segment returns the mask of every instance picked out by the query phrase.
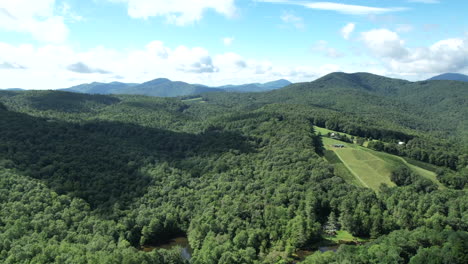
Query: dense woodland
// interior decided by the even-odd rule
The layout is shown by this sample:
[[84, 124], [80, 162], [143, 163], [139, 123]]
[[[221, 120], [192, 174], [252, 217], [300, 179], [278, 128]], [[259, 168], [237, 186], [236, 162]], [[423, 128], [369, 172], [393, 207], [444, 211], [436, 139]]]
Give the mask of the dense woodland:
[[[192, 98], [162, 98], [126, 95], [92, 95], [50, 91], [0, 92], [0, 263], [186, 263], [177, 248], [171, 250], [159, 249], [147, 253], [139, 249], [143, 245], [162, 243], [173, 237], [186, 234], [194, 251], [190, 263], [292, 263], [295, 252], [302, 248], [309, 248], [323, 239], [323, 226], [335, 217], [338, 226], [356, 236], [370, 238], [365, 245], [342, 245], [337, 252], [315, 253], [305, 259], [302, 263], [468, 263], [468, 196], [466, 192], [467, 171], [466, 104], [468, 86], [455, 82], [413, 83], [373, 76], [336, 74], [312, 83], [298, 84], [272, 92], [251, 94], [212, 93]], [[402, 168], [391, 175], [396, 187], [382, 186], [378, 192], [350, 185], [334, 174], [333, 166], [321, 157], [323, 149], [320, 136], [313, 128], [313, 124], [376, 141], [369, 147], [439, 165], [438, 178], [447, 188], [440, 188]], [[427, 93], [443, 84], [453, 88], [457, 96]], [[420, 100], [407, 90], [427, 85]], [[430, 109], [421, 106], [438, 96], [444, 99]], [[387, 93], [394, 98], [382, 104]], [[405, 141], [405, 146], [398, 146], [398, 141]]]

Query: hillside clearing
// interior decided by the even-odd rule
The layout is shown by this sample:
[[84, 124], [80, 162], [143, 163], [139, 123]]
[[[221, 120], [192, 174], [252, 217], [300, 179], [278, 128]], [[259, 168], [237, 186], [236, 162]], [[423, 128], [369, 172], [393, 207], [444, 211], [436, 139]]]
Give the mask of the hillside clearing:
[[[334, 166], [335, 173], [349, 183], [358, 186], [370, 188], [377, 192], [382, 182], [390, 186], [396, 186], [390, 179], [391, 174], [394, 169], [400, 166], [408, 167], [411, 171], [436, 183], [441, 188], [445, 188], [436, 178], [436, 174], [432, 171], [426, 169], [409, 162], [404, 158], [390, 154], [376, 151], [350, 143], [348, 143], [326, 137], [322, 137], [323, 143], [326, 149], [324, 158]], [[326, 132], [326, 133], [334, 131], [324, 129], [320, 130], [316, 128], [316, 131]], [[343, 145], [343, 148], [334, 147], [334, 145]]]

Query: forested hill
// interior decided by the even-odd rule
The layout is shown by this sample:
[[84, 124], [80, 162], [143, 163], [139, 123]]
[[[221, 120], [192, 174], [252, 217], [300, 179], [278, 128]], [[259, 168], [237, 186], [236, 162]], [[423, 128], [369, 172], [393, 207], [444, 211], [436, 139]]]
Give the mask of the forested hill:
[[282, 88], [287, 86], [291, 84], [292, 83], [287, 80], [281, 79], [280, 80], [268, 82], [266, 83], [256, 83], [240, 85], [230, 85], [218, 87], [218, 88], [233, 92], [261, 92], [273, 90]]
[[[0, 91], [0, 263], [129, 263], [186, 264], [178, 248], [143, 251], [142, 247], [156, 247], [178, 236], [187, 236], [192, 250], [191, 264], [227, 264], [294, 263], [303, 249], [316, 251], [304, 263], [468, 263], [467, 186], [468, 159], [464, 143], [456, 137], [460, 131], [442, 134], [445, 125], [455, 127], [456, 121], [442, 102], [466, 99], [465, 86], [454, 85], [447, 88], [458, 96], [431, 94], [440, 87], [429, 82], [413, 83], [364, 74], [339, 74], [330, 75], [311, 83], [296, 84], [276, 91], [264, 93], [229, 93], [223, 92], [176, 98], [165, 98], [136, 95], [95, 95], [55, 91]], [[323, 141], [315, 126], [320, 126], [368, 139], [375, 149], [429, 163], [438, 168], [437, 179], [445, 185], [440, 188], [432, 182], [410, 173], [408, 177], [396, 170], [392, 179], [396, 186], [381, 185], [377, 190], [351, 185], [338, 175], [333, 164], [323, 157]], [[346, 234], [349, 239], [337, 252], [320, 253], [317, 247], [342, 239], [339, 234]], [[438, 116], [426, 109], [416, 95], [426, 93], [425, 100], [443, 100], [433, 105], [442, 112]], [[460, 105], [455, 104], [452, 110], [465, 111]], [[340, 233], [327, 234], [330, 227]], [[400, 139], [407, 144], [399, 147]], [[447, 120], [438, 124], [444, 115]]]
[[241, 107], [250, 108], [254, 105], [264, 105], [272, 103], [298, 104], [306, 106], [311, 106], [329, 110], [347, 115], [351, 114], [356, 117], [371, 120], [380, 126], [393, 127], [400, 129], [412, 129], [429, 132], [438, 132], [442, 135], [446, 134], [455, 135], [466, 139], [468, 128], [468, 110], [466, 106], [468, 101], [468, 83], [449, 81], [432, 81], [412, 82], [365, 73], [348, 74], [344, 73], [332, 73], [312, 82], [293, 84], [285, 88], [265, 93], [229, 95], [217, 94], [209, 94], [203, 95], [207, 100], [230, 107]]
[[125, 83], [119, 82], [103, 83], [97, 82], [93, 82], [93, 83], [77, 85], [69, 88], [61, 89], [63, 91], [94, 94], [116, 94], [120, 93], [120, 91], [129, 87], [137, 85], [138, 84]]
[[223, 91], [223, 90], [200, 85], [196, 85], [178, 81], [175, 82], [165, 78], [160, 78], [139, 84], [130, 84], [117, 82], [107, 83], [98, 83], [84, 84], [64, 89], [61, 91], [66, 91], [83, 93], [94, 94], [127, 94], [142, 95], [164, 97], [171, 97], [189, 95], [197, 94], [214, 91]]
[[174, 81], [164, 78], [160, 78], [139, 84], [135, 83], [124, 83], [120, 82], [102, 83], [95, 82], [88, 84], [83, 84], [60, 90], [64, 91], [93, 94], [127, 94], [142, 95], [164, 97], [171, 97], [193, 95], [209, 92], [225, 91], [236, 92], [259, 92], [273, 90], [281, 88], [291, 84], [288, 80], [280, 80], [264, 83], [255, 83], [239, 85], [229, 85], [217, 87], [210, 87], [203, 85], [194, 84], [178, 81]]

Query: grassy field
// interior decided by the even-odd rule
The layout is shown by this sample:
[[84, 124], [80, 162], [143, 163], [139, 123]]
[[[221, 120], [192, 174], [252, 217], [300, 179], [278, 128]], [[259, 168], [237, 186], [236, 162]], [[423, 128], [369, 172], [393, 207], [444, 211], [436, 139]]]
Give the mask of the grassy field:
[[204, 103], [207, 101], [204, 101], [202, 97], [195, 97], [197, 98], [183, 99], [180, 101], [185, 102], [197, 102]]
[[[337, 133], [343, 135], [344, 135], [350, 138], [354, 136], [351, 135], [346, 133], [340, 132], [338, 132], [324, 128], [319, 127], [315, 126], [314, 125], [314, 130], [324, 136], [328, 134], [329, 133]], [[364, 141], [363, 146], [366, 148], [369, 142], [369, 141]]]
[[342, 135], [347, 135], [345, 136], [351, 137], [351, 135], [345, 133], [333, 131], [328, 129], [315, 126], [314, 127], [314, 128], [316, 132], [320, 132], [323, 135], [327, 135], [327, 133], [338, 133]]
[[324, 238], [333, 242], [337, 244], [339, 243], [356, 242], [368, 242], [369, 240], [370, 239], [355, 237], [351, 234], [349, 232], [342, 230], [339, 231], [337, 231], [335, 236], [324, 236]]
[[341, 160], [336, 154], [333, 150], [325, 150], [324, 155], [326, 160], [334, 166], [334, 171], [336, 175], [342, 178], [347, 182], [356, 186], [361, 187], [368, 187], [362, 183], [357, 177], [352, 174]]
[[438, 167], [428, 164], [422, 162], [409, 159], [397, 156], [382, 152], [375, 151], [368, 149], [367, 150], [387, 161], [391, 163], [395, 166], [400, 166], [402, 165], [407, 167], [417, 174], [430, 180], [435, 183], [441, 188], [446, 188], [437, 180], [435, 171]]
[[[390, 181], [390, 175], [394, 166], [389, 166], [390, 164], [377, 156], [354, 144], [346, 143], [334, 139], [326, 138], [322, 138], [326, 149], [334, 152], [351, 174], [355, 176], [362, 185], [362, 186], [370, 188], [378, 192], [379, 187], [383, 182], [390, 186], [394, 186], [394, 183]], [[334, 144], [342, 144], [346, 146], [343, 148], [336, 148], [332, 146]]]
[[[406, 166], [414, 172], [436, 183], [440, 188], [444, 188], [440, 182], [436, 178], [436, 174], [432, 171], [427, 169], [427, 166], [419, 166], [417, 162], [407, 160], [401, 157], [382, 152], [375, 151], [355, 144], [342, 142], [331, 138], [323, 137], [323, 142], [326, 149], [325, 154], [325, 159], [333, 165], [335, 169], [335, 173], [351, 184], [370, 188], [378, 192], [380, 184], [384, 183], [391, 187], [396, 185], [390, 180], [391, 172], [396, 168], [400, 166]], [[316, 131], [321, 131], [322, 135], [332, 131], [324, 129], [320, 130], [316, 128]], [[345, 146], [344, 148], [336, 148], [332, 146], [335, 144], [341, 144]]]

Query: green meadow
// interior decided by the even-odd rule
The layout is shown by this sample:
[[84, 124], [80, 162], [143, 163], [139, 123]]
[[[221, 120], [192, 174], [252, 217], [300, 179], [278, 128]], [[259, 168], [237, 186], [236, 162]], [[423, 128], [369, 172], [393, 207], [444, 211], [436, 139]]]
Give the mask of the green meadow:
[[202, 97], [194, 97], [196, 98], [183, 99], [180, 101], [185, 102], [199, 102], [204, 103], [205, 101], [204, 102]]
[[[333, 164], [336, 174], [348, 182], [357, 186], [372, 188], [374, 191], [378, 191], [381, 184], [384, 183], [391, 187], [396, 185], [390, 180], [391, 172], [399, 166], [406, 166], [419, 175], [429, 179], [437, 184], [441, 188], [443, 188], [442, 184], [436, 179], [436, 175], [433, 171], [429, 170], [427, 166], [418, 166], [416, 162], [410, 161], [401, 157], [382, 152], [376, 151], [350, 143], [344, 142], [326, 137], [322, 137], [325, 148], [325, 159], [332, 164]], [[316, 131], [325, 134], [333, 131], [326, 129], [315, 127]], [[344, 148], [339, 148], [332, 146], [336, 144], [344, 145]]]
[[367, 238], [355, 237], [347, 231], [343, 230], [340, 230], [335, 233], [337, 234], [333, 236], [325, 235], [324, 238], [336, 244], [342, 243], [357, 242], [367, 242], [370, 240]]

